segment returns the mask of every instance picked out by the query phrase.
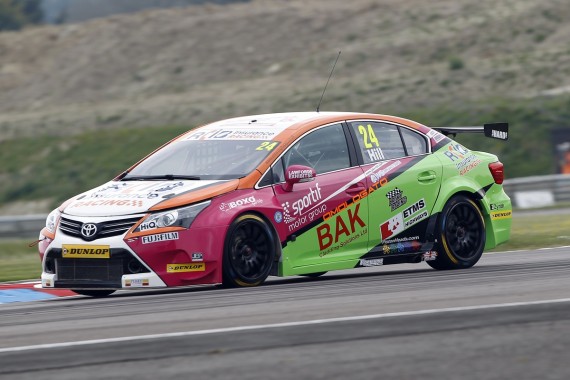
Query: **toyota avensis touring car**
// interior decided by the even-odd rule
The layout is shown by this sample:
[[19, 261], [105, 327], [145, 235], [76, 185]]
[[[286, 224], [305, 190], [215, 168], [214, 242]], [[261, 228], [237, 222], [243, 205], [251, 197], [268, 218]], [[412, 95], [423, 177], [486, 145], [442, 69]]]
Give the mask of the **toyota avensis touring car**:
[[40, 236], [39, 251], [42, 262], [41, 284], [45, 288], [69, 288], [82, 295], [105, 296], [119, 289], [172, 287], [202, 284], [223, 284], [229, 286], [253, 286], [261, 284], [268, 276], [319, 275], [332, 270], [426, 261], [434, 269], [469, 268], [477, 262], [484, 251], [509, 240], [512, 209], [510, 200], [503, 190], [503, 165], [495, 155], [470, 150], [450, 138], [459, 132], [484, 132], [489, 137], [507, 140], [509, 126], [505, 123], [488, 124], [483, 127], [431, 128], [410, 120], [392, 116], [358, 113], [306, 112], [258, 115], [228, 119], [193, 129], [164, 145], [109, 182], [72, 198], [50, 213]]

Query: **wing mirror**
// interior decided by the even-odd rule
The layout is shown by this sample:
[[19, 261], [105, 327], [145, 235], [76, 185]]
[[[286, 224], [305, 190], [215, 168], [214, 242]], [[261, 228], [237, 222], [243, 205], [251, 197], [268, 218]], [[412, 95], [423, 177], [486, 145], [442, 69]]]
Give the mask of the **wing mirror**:
[[316, 176], [316, 171], [312, 168], [307, 166], [299, 165], [293, 165], [288, 167], [285, 171], [285, 182], [282, 186], [285, 191], [289, 192], [293, 190], [293, 185], [297, 183], [308, 182], [313, 180]]

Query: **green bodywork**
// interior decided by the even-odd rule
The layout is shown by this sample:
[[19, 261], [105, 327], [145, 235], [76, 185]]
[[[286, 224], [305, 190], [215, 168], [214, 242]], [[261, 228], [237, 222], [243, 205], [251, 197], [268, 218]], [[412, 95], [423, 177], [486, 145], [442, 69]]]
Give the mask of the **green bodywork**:
[[[496, 156], [486, 153], [470, 151], [452, 140], [445, 140], [450, 142], [442, 146], [436, 152], [412, 159], [411, 164], [395, 171], [389, 181], [382, 186], [370, 187], [365, 196], [328, 218], [324, 219], [302, 233], [293, 236], [283, 248], [278, 270], [279, 276], [297, 275], [331, 271], [358, 267], [363, 257], [389, 257], [397, 243], [390, 245], [382, 243], [381, 224], [401, 214], [404, 222], [420, 221], [394, 236], [395, 240], [401, 237], [411, 240], [418, 236], [422, 246], [418, 251], [402, 253], [416, 257], [429, 250], [430, 245], [425, 243], [433, 242], [437, 218], [448, 200], [456, 194], [465, 194], [475, 201], [483, 214], [486, 231], [486, 250], [493, 248], [509, 239], [512, 210], [511, 202], [501, 186], [495, 183], [487, 165], [498, 160]], [[392, 210], [386, 195], [396, 189], [406, 197], [405, 204]]]

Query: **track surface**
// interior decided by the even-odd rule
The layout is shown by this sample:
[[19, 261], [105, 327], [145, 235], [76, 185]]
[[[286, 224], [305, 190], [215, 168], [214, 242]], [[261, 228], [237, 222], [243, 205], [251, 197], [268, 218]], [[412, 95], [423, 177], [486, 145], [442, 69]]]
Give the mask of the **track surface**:
[[78, 379], [149, 378], [174, 379], [410, 379], [570, 379], [570, 247], [547, 250], [486, 254], [475, 268], [459, 271], [434, 271], [425, 264], [400, 265], [330, 273], [318, 279], [301, 278], [273, 279], [261, 287], [246, 289], [220, 289], [213, 287], [130, 293], [121, 292], [106, 299], [79, 297], [0, 306], [0, 379]]

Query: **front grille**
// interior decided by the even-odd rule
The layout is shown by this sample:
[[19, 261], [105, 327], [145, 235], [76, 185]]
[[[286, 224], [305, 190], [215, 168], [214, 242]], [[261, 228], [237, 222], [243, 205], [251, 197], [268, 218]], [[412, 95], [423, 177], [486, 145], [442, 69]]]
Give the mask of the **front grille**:
[[56, 285], [60, 285], [68, 281], [84, 286], [89, 284], [121, 287], [121, 280], [123, 273], [123, 263], [121, 258], [116, 259], [62, 259], [56, 260], [56, 270], [58, 278]]
[[53, 286], [58, 287], [121, 287], [121, 279], [123, 274], [149, 273], [150, 271], [136, 258], [128, 251], [124, 249], [111, 249], [109, 259], [75, 258], [62, 258], [62, 249], [53, 249], [48, 252], [46, 260], [46, 270], [49, 274], [53, 269], [57, 275], [57, 280]]
[[97, 234], [89, 238], [85, 238], [81, 233], [81, 230], [84, 223], [82, 222], [62, 217], [60, 223], [59, 228], [64, 234], [79, 238], [86, 241], [91, 241], [100, 238], [122, 235], [130, 229], [136, 222], [140, 220], [140, 217], [107, 221], [99, 223], [94, 223], [97, 227]]

